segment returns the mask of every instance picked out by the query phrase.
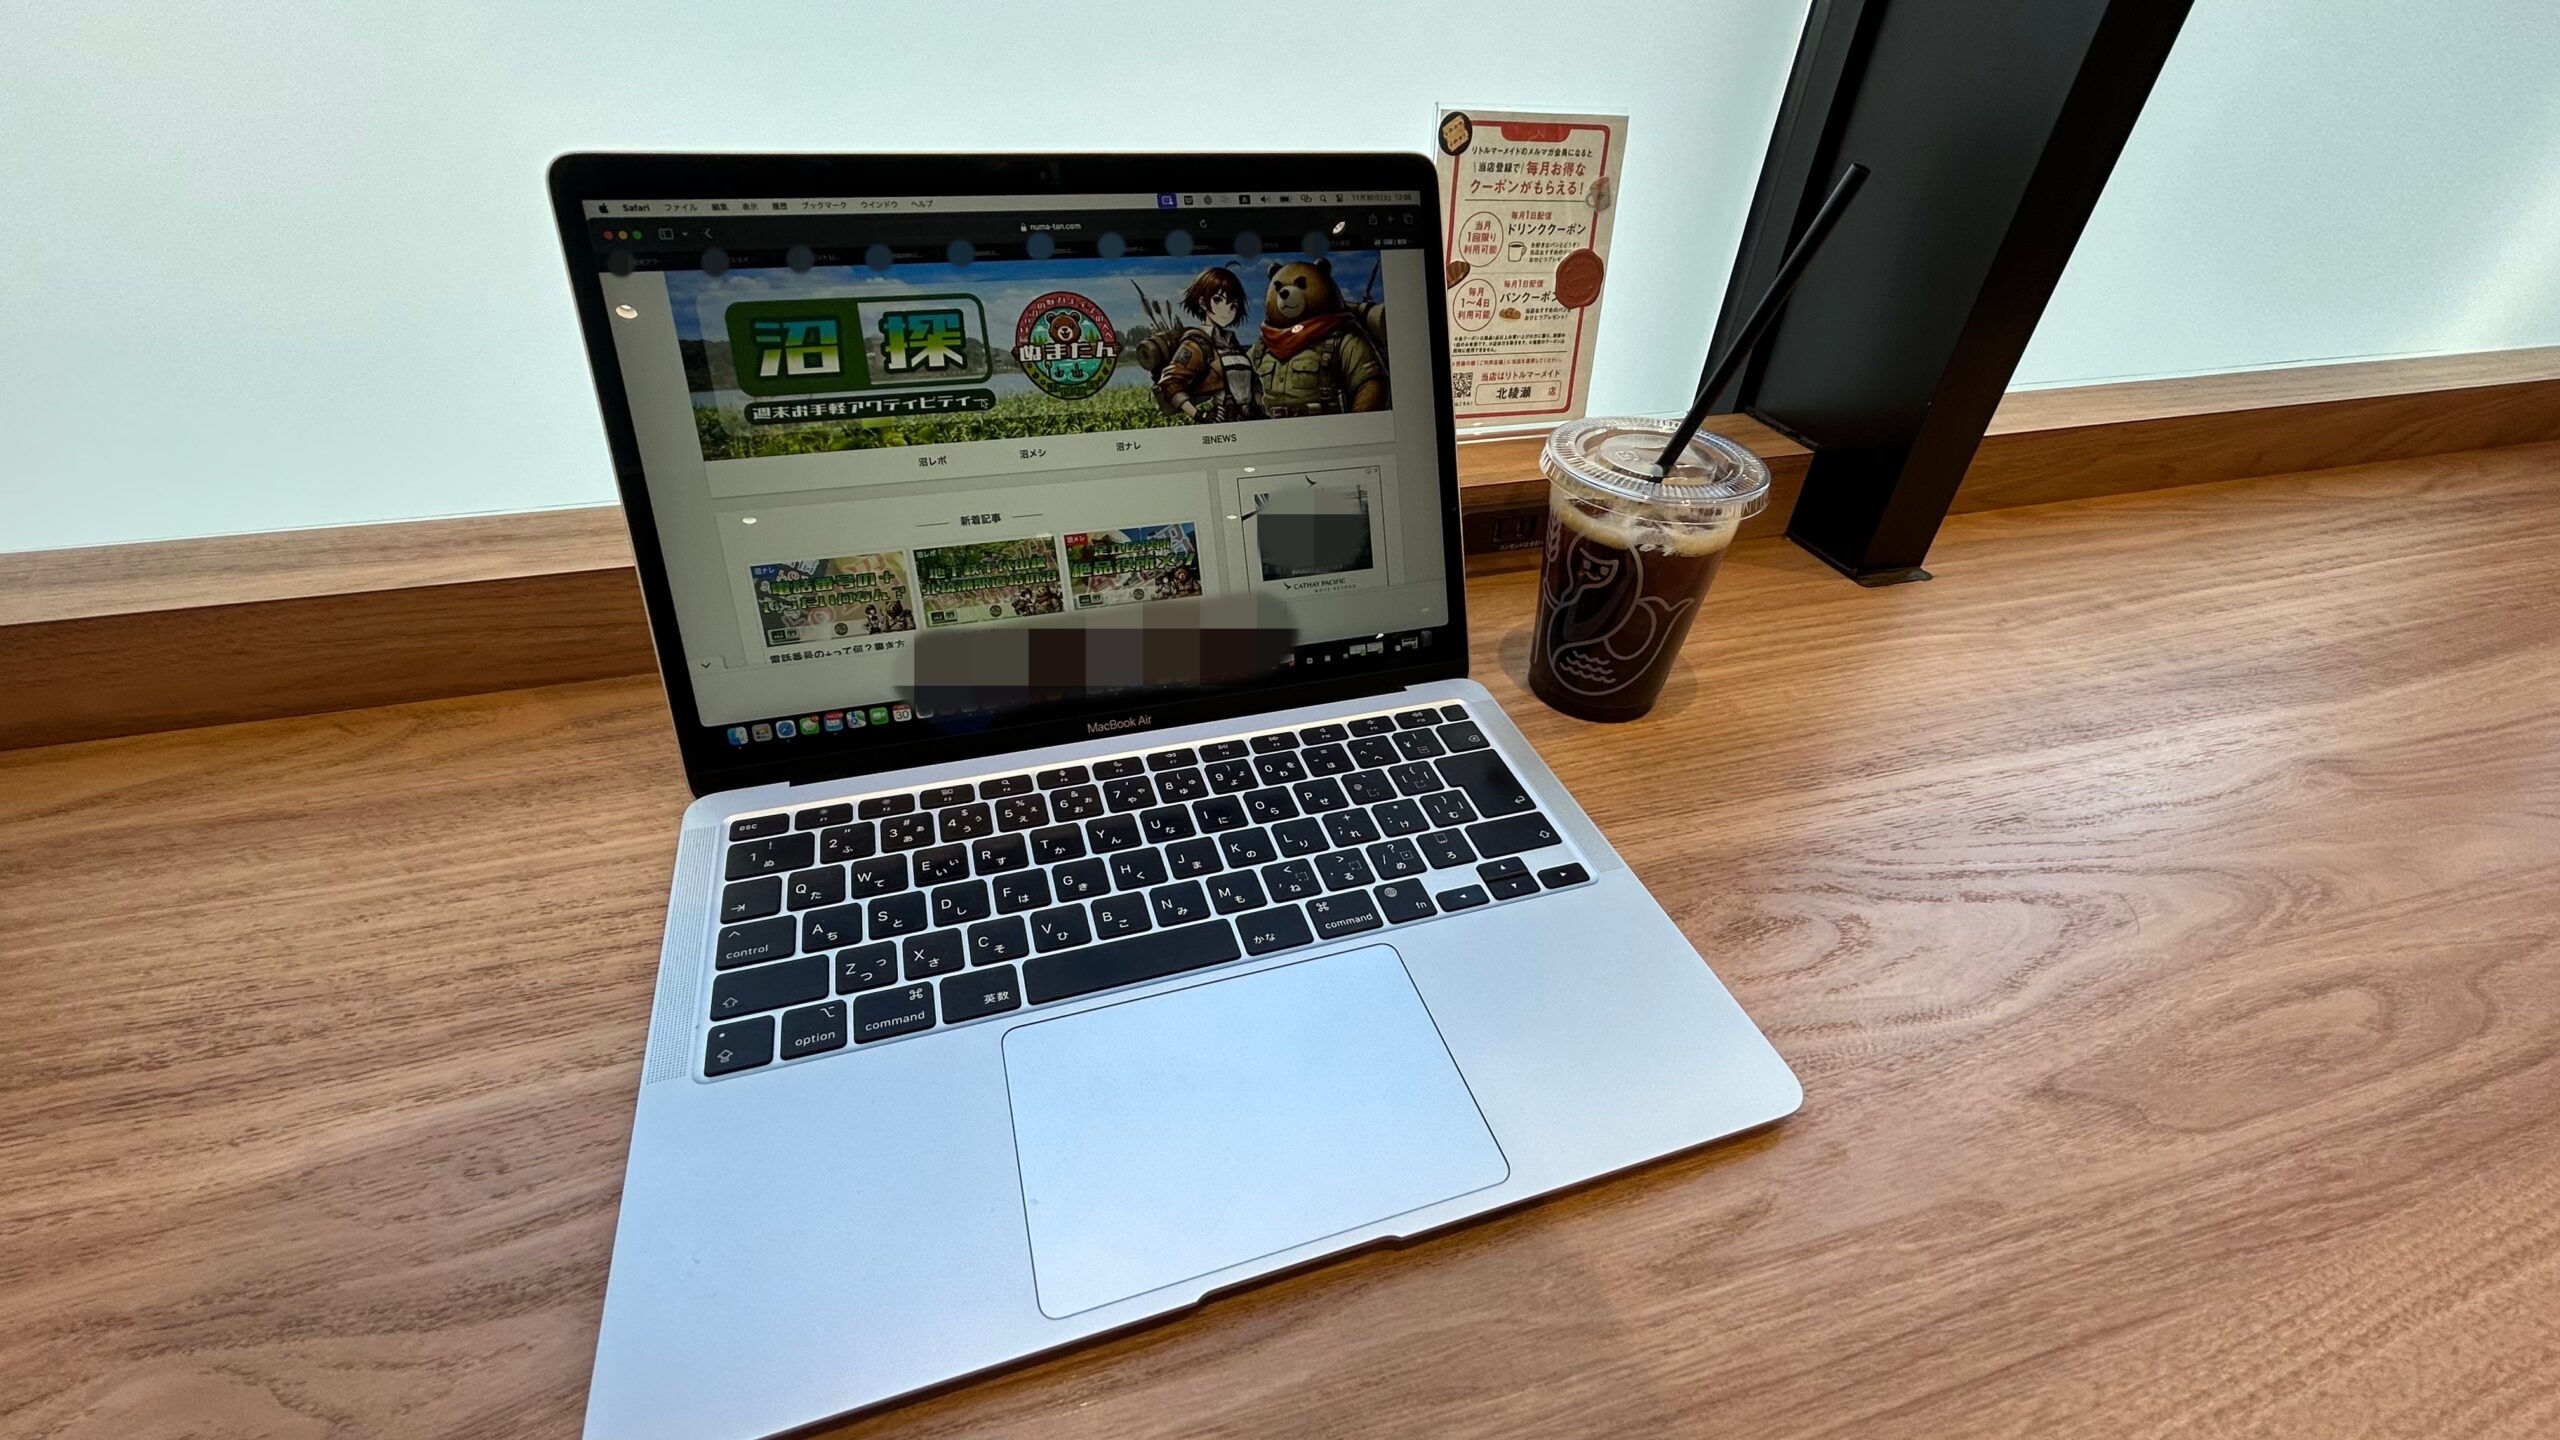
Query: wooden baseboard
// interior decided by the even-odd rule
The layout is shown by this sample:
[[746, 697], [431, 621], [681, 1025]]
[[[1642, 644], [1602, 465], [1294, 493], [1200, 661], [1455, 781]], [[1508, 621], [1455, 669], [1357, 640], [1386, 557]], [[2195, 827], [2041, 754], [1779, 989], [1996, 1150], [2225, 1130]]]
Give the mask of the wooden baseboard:
[[[12, 748], [646, 672], [654, 663], [619, 507], [603, 507], [0, 556], [0, 748]], [[1955, 502], [1958, 511], [2027, 506], [2151, 488], [2560, 439], [2560, 347], [2012, 394], [2001, 408]], [[1470, 510], [1540, 503], [1536, 437], [1467, 442], [1460, 447], [1461, 491]], [[1767, 458], [1773, 470], [1773, 503], [1744, 536], [1782, 533], [1809, 458], [1802, 447], [1742, 416], [1711, 422]], [[1533, 551], [1471, 560], [1471, 570], [1531, 564]]]

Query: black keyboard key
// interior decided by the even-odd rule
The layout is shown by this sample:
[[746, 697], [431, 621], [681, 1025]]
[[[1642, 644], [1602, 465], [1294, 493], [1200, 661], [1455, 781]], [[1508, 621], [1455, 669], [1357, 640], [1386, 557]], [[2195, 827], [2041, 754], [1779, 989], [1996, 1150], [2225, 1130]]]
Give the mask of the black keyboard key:
[[892, 854], [855, 862], [848, 867], [848, 895], [854, 898], [864, 898], [893, 893], [909, 888], [911, 884], [908, 856], [902, 854]]
[[1384, 923], [1365, 890], [1350, 893], [1317, 898], [1306, 903], [1307, 918], [1320, 939], [1332, 939], [1340, 936], [1378, 928]]
[[838, 995], [848, 995], [893, 983], [897, 981], [896, 947], [894, 942], [883, 941], [839, 951], [835, 958], [835, 984]]
[[828, 1002], [786, 1012], [781, 1018], [781, 1056], [787, 1060], [841, 1049], [848, 1043], [847, 1007], [841, 1002]]
[[1329, 842], [1319, 821], [1312, 818], [1301, 818], [1276, 825], [1270, 830], [1280, 855], [1291, 857], [1312, 855], [1329, 848]]
[[913, 857], [915, 883], [919, 886], [939, 885], [964, 878], [969, 874], [969, 852], [967, 847], [959, 844], [947, 844], [916, 852]]
[[1092, 784], [1072, 786], [1058, 791], [1050, 796], [1050, 807], [1055, 818], [1060, 821], [1072, 822], [1098, 815], [1103, 811], [1100, 791]]
[[1389, 836], [1407, 836], [1421, 833], [1431, 827], [1421, 807], [1414, 800], [1400, 799], [1378, 806], [1370, 813], [1380, 833]]
[[1044, 1003], [1171, 975], [1239, 958], [1242, 953], [1231, 925], [1223, 920], [1211, 920], [1178, 929], [1164, 930], [1053, 956], [1045, 955], [1027, 962], [1023, 968], [1026, 993], [1034, 1003]]
[[1393, 731], [1397, 726], [1392, 716], [1366, 716], [1349, 721], [1347, 727], [1350, 734], [1356, 737], [1374, 736]]
[[1439, 712], [1443, 720], [1452, 722], [1466, 720], [1469, 714], [1463, 705], [1454, 703], [1441, 705]]
[[1380, 834], [1367, 812], [1354, 809], [1323, 816], [1324, 829], [1332, 844], [1337, 847], [1365, 845], [1380, 838]]
[[719, 933], [715, 945], [715, 968], [723, 970], [793, 955], [799, 927], [792, 916], [777, 915], [772, 918], [724, 927]]
[[1001, 874], [1026, 868], [1031, 864], [1028, 844], [1023, 836], [1009, 834], [976, 840], [970, 848], [974, 873], [981, 876]]
[[1024, 920], [1018, 915], [975, 923], [968, 928], [967, 955], [973, 967], [1021, 959], [1030, 953], [1030, 944]]
[[978, 788], [980, 798], [987, 800], [1023, 796], [1033, 789], [1033, 778], [1024, 774], [981, 781]]
[[1107, 854], [1136, 847], [1145, 842], [1135, 816], [1124, 814], [1095, 819], [1086, 823], [1092, 851], [1097, 854]]
[[793, 816], [793, 828], [801, 830], [818, 830], [850, 824], [854, 819], [853, 807], [850, 802], [801, 809]]
[[1343, 778], [1344, 788], [1354, 802], [1362, 804], [1375, 804], [1396, 798], [1397, 792], [1392, 782], [1383, 770], [1371, 769], [1355, 772]]
[[1426, 730], [1399, 731], [1394, 737], [1395, 746], [1409, 760], [1424, 760], [1439, 757], [1447, 753], [1433, 732]]
[[1199, 763], [1199, 757], [1194, 750], [1187, 748], [1179, 748], [1151, 753], [1145, 757], [1148, 769], [1155, 771], [1165, 771], [1195, 766]]
[[1142, 932], [1152, 928], [1149, 907], [1143, 894], [1120, 894], [1098, 900], [1090, 907], [1093, 929], [1097, 937], [1106, 940]]
[[1216, 840], [1209, 837], [1198, 837], [1165, 847], [1164, 853], [1170, 873], [1177, 879], [1193, 879], [1214, 873], [1222, 868]]
[[1222, 795], [1238, 793], [1255, 788], [1260, 782], [1250, 761], [1238, 759], [1211, 764], [1206, 768], [1205, 776], [1212, 791]]
[[850, 861], [869, 857], [877, 851], [874, 827], [869, 822], [856, 822], [820, 831], [820, 861]]
[[1393, 767], [1387, 772], [1401, 794], [1408, 797], [1437, 792], [1445, 788], [1442, 778], [1430, 764], [1422, 762], [1408, 762]]
[[1083, 831], [1075, 825], [1059, 825], [1033, 832], [1030, 841], [1033, 857], [1043, 864], [1054, 864], [1084, 857], [1087, 852]]
[[1291, 793], [1303, 812], [1311, 816], [1345, 809], [1350, 803], [1338, 782], [1327, 777], [1299, 782], [1291, 787]]
[[975, 798], [974, 787], [966, 782], [927, 789], [918, 794], [918, 804], [925, 809], [939, 809], [969, 802]]
[[828, 963], [824, 956], [812, 955], [720, 974], [715, 981], [709, 1009], [710, 1019], [724, 1020], [819, 999], [828, 993]]
[[776, 914], [782, 907], [782, 878], [776, 875], [730, 882], [723, 888], [718, 916], [723, 923], [736, 923]]
[[1356, 764], [1369, 769], [1398, 764], [1403, 758], [1397, 751], [1391, 738], [1372, 735], [1353, 740], [1347, 747]]
[[726, 857], [726, 879], [735, 880], [770, 874], [782, 874], [806, 868], [815, 863], [816, 837], [805, 833], [790, 833], [731, 846]]
[[1256, 755], [1266, 755], [1296, 748], [1300, 743], [1294, 733], [1283, 731], [1252, 737], [1249, 742], [1249, 747]]
[[956, 930], [941, 930], [909, 937], [904, 944], [904, 976], [910, 981], [957, 972], [966, 966], [963, 932]]
[[782, 834], [791, 830], [790, 817], [782, 813], [741, 818], [733, 821], [729, 827], [728, 838], [733, 842], [753, 840]]
[[1141, 809], [1157, 804], [1156, 793], [1149, 779], [1141, 774], [1106, 782], [1103, 788], [1104, 799], [1110, 810], [1119, 813]]
[[712, 1027], [706, 1043], [704, 1075], [718, 1076], [771, 1063], [774, 1051], [775, 1019], [769, 1015]]
[[1092, 766], [1096, 780], [1109, 780], [1142, 774], [1144, 769], [1143, 761], [1138, 757], [1118, 757], [1097, 762]]
[[1337, 776], [1351, 771], [1355, 766], [1347, 750], [1341, 744], [1319, 744], [1302, 752], [1303, 762], [1310, 774], [1318, 776]]
[[1519, 874], [1488, 882], [1488, 888], [1496, 899], [1511, 899], [1535, 893], [1539, 887], [1534, 877], [1527, 874]]
[[1462, 791], [1452, 789], [1432, 792], [1420, 797], [1420, 807], [1434, 828], [1443, 828], [1471, 823], [1479, 817]]
[[1259, 756], [1253, 762], [1256, 773], [1264, 784], [1274, 786], [1293, 783], [1304, 778], [1306, 773], [1299, 757], [1293, 753], [1279, 753]]
[[993, 828], [993, 818], [988, 804], [980, 802], [955, 806], [940, 812], [940, 837], [945, 842], [969, 840], [990, 833]]
[[797, 872], [788, 878], [787, 887], [790, 909], [797, 910], [840, 903], [846, 898], [846, 874], [843, 866], [829, 865]]
[[1210, 792], [1201, 771], [1195, 767], [1163, 772], [1154, 778], [1160, 798], [1167, 803], [1186, 803], [1200, 798]]
[[1142, 832], [1150, 843], [1160, 844], [1188, 838], [1197, 833], [1188, 808], [1180, 805], [1170, 805], [1142, 812], [1139, 818]]
[[946, 1023], [957, 1023], [1017, 1009], [1021, 1003], [1020, 985], [1015, 972], [1010, 966], [951, 977], [941, 982], [942, 1015]]
[[857, 943], [863, 938], [862, 928], [866, 906], [857, 902], [812, 910], [801, 917], [800, 940], [802, 950], [819, 951]]
[[1242, 802], [1233, 796], [1220, 796], [1193, 803], [1193, 809], [1200, 830], [1207, 834], [1215, 834], [1244, 827], [1250, 823]]
[[1158, 928], [1172, 928], [1209, 918], [1210, 908], [1201, 885], [1195, 881], [1183, 881], [1154, 888], [1148, 895]]
[[1267, 829], [1255, 828], [1223, 834], [1218, 842], [1229, 866], [1239, 868], [1264, 864], [1277, 857]]
[[1418, 845], [1428, 864], [1436, 869], [1472, 863], [1478, 858], [1462, 834], [1455, 829], [1431, 832], [1419, 838]]
[[1165, 861], [1160, 852], [1150, 848], [1122, 852], [1113, 856], [1110, 862], [1116, 888], [1124, 891], [1163, 883], [1168, 877]]
[[1067, 905], [1044, 911], [1030, 917], [1030, 926], [1036, 948], [1043, 953], [1089, 943], [1092, 935], [1084, 907], [1077, 905]]
[[1488, 749], [1490, 742], [1472, 721], [1462, 720], [1456, 723], [1441, 726], [1435, 732], [1444, 746], [1453, 753]]
[[935, 1017], [932, 986], [911, 984], [859, 996], [853, 1001], [855, 1041], [860, 1044], [932, 1027]]
[[1323, 893], [1323, 888], [1312, 865], [1304, 859], [1293, 859], [1266, 866], [1259, 872], [1270, 897], [1275, 903], [1309, 898]]
[[1479, 874], [1487, 883], [1527, 874], [1526, 862], [1514, 857], [1504, 857], [1481, 864], [1477, 867]]
[[1297, 817], [1299, 811], [1286, 790], [1274, 787], [1255, 791], [1243, 797], [1247, 815], [1256, 824], [1268, 824]]
[[1079, 765], [1039, 770], [1035, 778], [1039, 789], [1050, 790], [1066, 786], [1084, 784], [1090, 777], [1087, 767]]
[[905, 935], [925, 929], [927, 924], [927, 901], [923, 893], [911, 892], [879, 898], [869, 902], [866, 918], [871, 936], [876, 939]]
[[1376, 887], [1372, 894], [1380, 913], [1391, 923], [1407, 923], [1429, 917], [1438, 912], [1419, 881], [1391, 881]]
[[1435, 727], [1441, 721], [1436, 709], [1422, 708], [1399, 712], [1393, 717], [1400, 729], [1411, 730]]
[[1441, 892], [1435, 897], [1440, 909], [1446, 913], [1477, 907], [1490, 902], [1490, 896], [1483, 887], [1470, 885]]
[[1247, 745], [1240, 741], [1222, 741], [1199, 746], [1200, 758], [1205, 762], [1220, 762], [1243, 758], [1249, 753]]
[[1428, 868], [1412, 840], [1392, 839], [1368, 846], [1366, 853], [1374, 870], [1382, 880], [1399, 879], [1419, 874]]
[[1268, 901], [1256, 877], [1251, 872], [1233, 872], [1214, 876], [1205, 882], [1206, 893], [1213, 909], [1221, 916], [1263, 907]]
[[1016, 914], [1050, 905], [1053, 901], [1046, 871], [1033, 869], [999, 877], [993, 887], [995, 912], [1000, 915]]
[[1084, 900], [1108, 893], [1110, 887], [1108, 862], [1099, 856], [1058, 866], [1051, 873], [1058, 898], [1063, 901]]
[[1543, 814], [1532, 812], [1478, 823], [1467, 828], [1466, 833], [1479, 854], [1488, 857], [1506, 856], [1560, 843], [1560, 837]]
[[914, 797], [901, 794], [875, 797], [861, 801], [857, 807], [857, 816], [862, 819], [877, 819], [911, 812], [915, 807]]
[[1347, 739], [1350, 732], [1344, 724], [1329, 723], [1304, 728], [1298, 732], [1301, 742], [1307, 746], [1339, 743]]
[[1536, 876], [1541, 885], [1548, 889], [1563, 888], [1587, 883], [1591, 877], [1583, 865], [1568, 862], [1539, 870]]
[[1298, 906], [1291, 905], [1257, 911], [1237, 921], [1246, 954], [1258, 956], [1312, 943], [1315, 935]]
[[943, 886], [931, 891], [930, 907], [933, 925], [946, 926], [982, 919], [992, 913], [992, 903], [986, 882], [977, 878]]
[[921, 813], [910, 813], [885, 819], [879, 827], [881, 849], [891, 853], [923, 847], [934, 842], [934, 824], [932, 815]]
[[1050, 821], [1050, 813], [1045, 798], [1037, 794], [1011, 796], [1000, 800], [994, 808], [999, 829], [1006, 832], [1016, 832], [1047, 825]]
[[1464, 791], [1482, 816], [1491, 819], [1533, 810], [1534, 800], [1497, 753], [1487, 750], [1450, 756], [1439, 761], [1436, 767], [1449, 783]]
[[1363, 887], [1374, 883], [1375, 877], [1363, 855], [1355, 851], [1336, 851], [1315, 858], [1315, 866], [1327, 889], [1337, 891]]

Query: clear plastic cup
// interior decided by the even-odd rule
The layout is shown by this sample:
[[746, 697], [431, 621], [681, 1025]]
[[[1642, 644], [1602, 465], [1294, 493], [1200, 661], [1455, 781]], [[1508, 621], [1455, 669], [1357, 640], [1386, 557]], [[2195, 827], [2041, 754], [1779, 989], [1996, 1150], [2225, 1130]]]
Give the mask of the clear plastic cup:
[[1740, 523], [1766, 506], [1770, 482], [1767, 465], [1740, 444], [1719, 435], [1699, 432], [1667, 475], [1654, 467], [1678, 422], [1651, 418], [1591, 418], [1558, 426], [1544, 446], [1540, 463], [1550, 482], [1550, 504], [1529, 673], [1532, 692], [1564, 714], [1596, 721], [1632, 720], [1648, 712], [1657, 700], [1700, 604]]

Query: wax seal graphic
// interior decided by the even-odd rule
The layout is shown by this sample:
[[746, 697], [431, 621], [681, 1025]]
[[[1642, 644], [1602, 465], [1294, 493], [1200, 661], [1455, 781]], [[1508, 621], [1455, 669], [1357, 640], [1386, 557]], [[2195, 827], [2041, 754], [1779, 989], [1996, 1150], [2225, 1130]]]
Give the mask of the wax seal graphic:
[[1473, 268], [1467, 261], [1453, 259], [1448, 264], [1446, 273], [1445, 288], [1453, 289], [1471, 273]]
[[1570, 252], [1558, 264], [1554, 280], [1554, 294], [1559, 303], [1569, 309], [1579, 309], [1589, 306], [1598, 299], [1604, 278], [1604, 263], [1595, 251], [1587, 248]]

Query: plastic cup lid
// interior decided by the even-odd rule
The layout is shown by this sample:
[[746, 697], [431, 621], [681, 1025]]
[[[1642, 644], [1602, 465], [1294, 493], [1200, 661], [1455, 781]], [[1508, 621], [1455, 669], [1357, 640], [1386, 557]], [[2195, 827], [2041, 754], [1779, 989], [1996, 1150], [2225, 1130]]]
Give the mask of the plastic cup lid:
[[1570, 480], [1638, 503], [1671, 507], [1738, 508], [1744, 517], [1757, 514], [1767, 503], [1771, 477], [1766, 464], [1737, 441], [1700, 430], [1668, 473], [1657, 477], [1654, 466], [1678, 422], [1669, 418], [1588, 418], [1557, 426], [1542, 449], [1542, 467], [1552, 481]]

